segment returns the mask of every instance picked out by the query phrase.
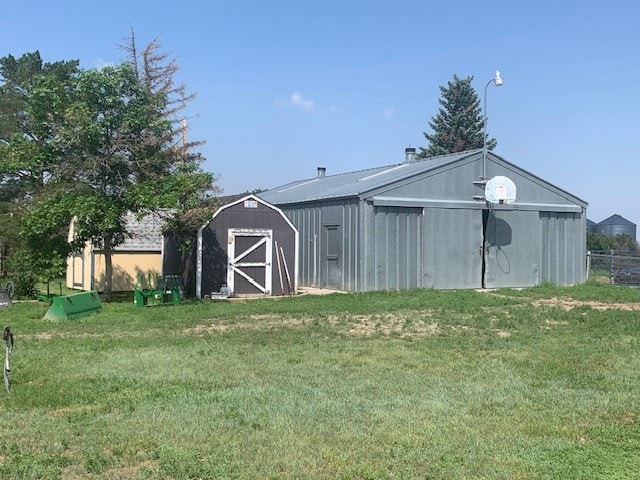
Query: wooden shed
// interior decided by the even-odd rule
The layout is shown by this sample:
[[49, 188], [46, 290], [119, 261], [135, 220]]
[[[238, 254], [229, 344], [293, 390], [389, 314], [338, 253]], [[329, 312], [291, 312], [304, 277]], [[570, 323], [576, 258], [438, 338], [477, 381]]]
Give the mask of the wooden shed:
[[248, 195], [218, 209], [211, 219], [199, 229], [197, 239], [196, 296], [200, 298], [208, 296], [226, 286], [231, 296], [278, 295], [296, 292], [298, 271], [298, 231], [280, 209], [253, 195]]
[[[112, 291], [132, 291], [140, 275], [150, 275], [154, 278], [162, 273], [163, 239], [162, 231], [163, 221], [159, 216], [151, 215], [138, 219], [132, 214], [128, 214], [125, 219], [126, 229], [129, 234], [125, 239], [123, 243], [114, 248], [112, 259], [113, 270], [112, 279]], [[102, 249], [88, 241], [82, 250], [67, 259], [66, 280], [67, 287], [72, 289], [104, 291], [105, 282], [105, 261]], [[69, 230], [68, 240], [73, 241], [75, 234], [75, 222], [72, 221]]]

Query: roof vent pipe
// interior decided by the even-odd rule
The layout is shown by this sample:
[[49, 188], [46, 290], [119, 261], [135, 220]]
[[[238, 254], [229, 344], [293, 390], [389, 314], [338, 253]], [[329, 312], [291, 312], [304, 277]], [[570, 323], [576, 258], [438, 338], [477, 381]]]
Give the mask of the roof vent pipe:
[[321, 178], [325, 177], [326, 171], [326, 167], [317, 167], [317, 178]]
[[406, 163], [412, 163], [416, 161], [416, 149], [412, 147], [409, 147], [405, 148], [405, 159]]

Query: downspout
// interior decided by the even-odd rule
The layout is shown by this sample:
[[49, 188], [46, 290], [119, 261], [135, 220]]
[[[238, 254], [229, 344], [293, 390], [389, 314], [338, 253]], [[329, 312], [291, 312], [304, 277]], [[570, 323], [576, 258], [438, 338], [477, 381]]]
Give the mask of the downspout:
[[196, 278], [196, 298], [202, 298], [202, 279], [203, 247], [203, 231], [207, 224], [204, 224], [199, 228], [197, 236], [197, 255]]

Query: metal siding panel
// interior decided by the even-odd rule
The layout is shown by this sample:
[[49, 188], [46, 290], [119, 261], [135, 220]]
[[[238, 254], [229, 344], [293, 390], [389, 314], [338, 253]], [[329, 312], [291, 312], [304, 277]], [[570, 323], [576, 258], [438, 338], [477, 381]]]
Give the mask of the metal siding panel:
[[567, 285], [568, 270], [570, 266], [569, 260], [573, 257], [569, 253], [569, 237], [567, 229], [567, 214], [556, 214], [556, 219], [558, 230], [557, 229], [558, 240], [557, 244], [558, 246], [556, 262], [557, 268], [557, 278], [555, 283], [562, 285]]
[[409, 273], [407, 269], [407, 259], [409, 255], [408, 236], [408, 224], [411, 213], [409, 211], [397, 216], [397, 235], [396, 248], [398, 253], [397, 256], [397, 272], [395, 289], [407, 289], [407, 278]]
[[491, 211], [487, 227], [487, 264], [485, 276], [485, 284], [488, 288], [511, 287], [524, 287], [538, 285], [540, 280], [541, 236], [540, 218], [538, 212], [504, 211]]
[[346, 204], [346, 210], [348, 222], [347, 237], [349, 243], [348, 248], [348, 263], [347, 276], [348, 280], [347, 285], [347, 290], [352, 291], [358, 291], [358, 252], [359, 242], [358, 244], [359, 233], [358, 214], [359, 204], [355, 203]]
[[384, 248], [385, 237], [383, 233], [386, 222], [386, 209], [375, 209], [373, 237], [373, 290], [379, 290], [385, 288], [381, 281], [384, 277], [384, 265], [386, 261], [386, 252]]
[[376, 277], [375, 273], [376, 263], [376, 224], [375, 207], [369, 203], [365, 203], [363, 207], [363, 247], [362, 251], [363, 273], [363, 282], [361, 286], [361, 291], [368, 291], [376, 289]]
[[585, 260], [584, 234], [582, 230], [583, 220], [582, 215], [578, 214], [553, 212], [540, 212], [540, 217], [546, 231], [542, 239], [542, 247], [545, 259], [541, 280], [550, 282], [560, 285], [572, 285], [583, 282], [586, 273]]
[[370, 289], [381, 290], [389, 290], [414, 288], [420, 285], [418, 274], [422, 261], [421, 255], [422, 251], [420, 229], [422, 214], [422, 210], [417, 208], [391, 207], [374, 207], [373, 232], [370, 236], [373, 240], [372, 246], [373, 260], [370, 270], [372, 272], [373, 284]]
[[480, 253], [480, 248], [482, 244], [482, 216], [481, 211], [473, 210], [449, 209], [426, 209], [424, 230], [424, 239], [425, 251], [423, 263], [424, 267], [424, 286], [442, 289], [469, 288], [479, 288], [481, 284], [481, 273], [482, 259]]
[[304, 206], [281, 206], [287, 215], [299, 231], [301, 244], [300, 249], [300, 277], [301, 285], [318, 286], [323, 286], [327, 284], [326, 267], [322, 254], [324, 247], [323, 238], [324, 226], [331, 225], [339, 226], [342, 232], [341, 238], [340, 279], [338, 287], [344, 290], [355, 290], [357, 286], [357, 280], [358, 270], [357, 266], [358, 244], [358, 205], [355, 199], [344, 201], [336, 201], [311, 204]]

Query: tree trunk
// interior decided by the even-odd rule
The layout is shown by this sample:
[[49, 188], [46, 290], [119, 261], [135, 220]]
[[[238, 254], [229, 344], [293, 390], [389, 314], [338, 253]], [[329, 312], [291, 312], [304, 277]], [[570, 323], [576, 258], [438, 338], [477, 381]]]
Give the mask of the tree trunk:
[[112, 290], [112, 278], [113, 274], [112, 257], [112, 235], [107, 235], [104, 239], [104, 245], [103, 252], [104, 250], [105, 268], [105, 281], [104, 286], [103, 297], [106, 301], [110, 301]]

